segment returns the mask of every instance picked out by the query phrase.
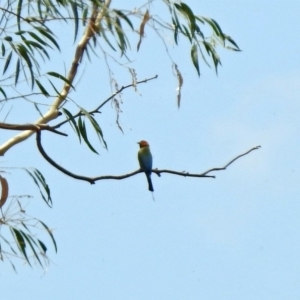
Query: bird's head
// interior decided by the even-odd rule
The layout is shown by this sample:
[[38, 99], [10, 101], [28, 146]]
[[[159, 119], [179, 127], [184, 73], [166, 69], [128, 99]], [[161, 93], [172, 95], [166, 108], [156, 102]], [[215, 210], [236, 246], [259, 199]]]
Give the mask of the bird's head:
[[149, 143], [147, 141], [143, 140], [139, 142], [138, 143], [140, 147], [141, 148], [145, 147], [149, 147]]

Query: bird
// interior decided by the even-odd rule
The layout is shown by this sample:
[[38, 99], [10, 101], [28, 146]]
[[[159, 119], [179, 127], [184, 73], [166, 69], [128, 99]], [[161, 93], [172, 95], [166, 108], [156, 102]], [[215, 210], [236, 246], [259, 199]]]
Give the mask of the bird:
[[140, 166], [141, 170], [146, 173], [145, 174], [147, 178], [148, 183], [148, 187], [149, 191], [154, 192], [154, 191], [151, 178], [152, 166], [152, 155], [150, 151], [149, 143], [147, 141], [143, 140], [139, 142], [138, 142], [140, 149], [138, 152], [138, 159]]

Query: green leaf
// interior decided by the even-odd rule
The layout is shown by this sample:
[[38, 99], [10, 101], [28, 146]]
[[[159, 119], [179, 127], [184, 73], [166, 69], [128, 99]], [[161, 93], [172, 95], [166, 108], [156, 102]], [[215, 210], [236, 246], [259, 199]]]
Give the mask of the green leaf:
[[203, 24], [205, 23], [203, 19], [199, 16], [196, 16], [195, 14], [195, 18]]
[[112, 23], [113, 23], [111, 19], [109, 14], [106, 14], [105, 17], [107, 25], [108, 28], [111, 33], [113, 34], [113, 30]]
[[28, 226], [26, 226], [26, 225], [22, 220], [21, 222], [22, 226], [29, 232], [31, 231], [29, 229]]
[[85, 26], [86, 24], [88, 12], [88, 8], [87, 7], [83, 10], [82, 17], [82, 25]]
[[42, 266], [43, 266], [36, 251], [34, 247], [34, 245], [32, 245], [32, 242], [35, 243], [33, 239], [30, 235], [28, 235], [21, 230], [19, 231], [23, 237], [27, 242], [27, 245], [29, 245], [31, 249], [34, 254], [35, 257], [40, 264]]
[[116, 18], [116, 23], [114, 25], [116, 32], [118, 36], [119, 42], [118, 44], [120, 49], [121, 49], [121, 54], [122, 56], [125, 52], [127, 47], [125, 36], [125, 34], [122, 28], [121, 22], [120, 22], [119, 18]]
[[57, 94], [57, 95], [61, 96], [61, 95], [58, 90], [57, 90], [55, 86], [52, 82], [52, 81], [48, 79], [53, 88]]
[[55, 249], [56, 253], [57, 251], [57, 245], [51, 230], [49, 229], [47, 225], [40, 220], [36, 220], [46, 229], [47, 232], [50, 236], [54, 245]]
[[28, 31], [28, 34], [33, 38], [36, 40], [41, 44], [45, 46], [47, 46], [51, 48], [52, 48], [50, 45], [43, 41], [43, 39], [42, 39], [36, 34], [34, 32]]
[[214, 23], [214, 24], [217, 29], [217, 30], [219, 34], [218, 35], [222, 37], [224, 36], [224, 35], [221, 28], [217, 22], [213, 19], [210, 20]]
[[63, 108], [62, 109], [63, 113], [64, 113], [69, 121], [70, 124], [73, 129], [76, 133], [79, 139], [80, 144], [81, 142], [81, 138], [78, 126], [77, 125], [73, 116], [67, 109]]
[[52, 200], [50, 192], [50, 189], [42, 173], [37, 169], [33, 169], [36, 176], [36, 177], [42, 185], [44, 190], [45, 191], [47, 195], [47, 199], [46, 202], [51, 204], [52, 207]]
[[32, 45], [35, 49], [36, 47], [38, 51], [39, 49], [41, 54], [41, 52], [46, 55], [49, 60], [50, 58], [47, 52], [43, 46], [42, 46], [38, 43], [34, 41], [28, 40], [27, 40], [23, 42], [27, 45], [25, 46], [28, 46], [30, 50], [32, 50], [32, 55], [33, 54], [35, 53], [33, 51], [31, 47]]
[[130, 26], [133, 31], [134, 31], [134, 28], [132, 22], [130, 20], [122, 11], [118, 10], [115, 9], [114, 12], [120, 17], [126, 21], [129, 26]]
[[213, 48], [211, 44], [209, 42], [203, 41], [203, 43], [204, 45], [208, 55], [212, 54], [210, 53], [213, 52]]
[[216, 35], [222, 39], [224, 39], [224, 35], [218, 23], [214, 20], [209, 18], [203, 17], [202, 17], [212, 28]]
[[5, 40], [9, 42], [13, 42], [11, 41], [13, 40], [11, 36], [5, 36], [4, 39]]
[[42, 11], [41, 3], [42, 1], [41, 0], [37, 0], [37, 3], [40, 20], [41, 18], [43, 20], [44, 19]]
[[192, 37], [189, 32], [188, 28], [184, 25], [182, 25], [184, 30], [183, 34], [184, 32], [184, 35], [186, 35], [191, 43], [192, 43]]
[[239, 52], [243, 50], [241, 50], [236, 48], [237, 47], [225, 46], [225, 48], [230, 50]]
[[219, 63], [221, 66], [221, 62], [219, 57], [215, 51], [213, 51], [212, 54], [213, 61], [214, 63], [216, 73], [218, 74], [218, 70], [217, 70]]
[[32, 63], [28, 54], [28, 50], [26, 49], [24, 45], [20, 44], [17, 45], [18, 52], [26, 62], [29, 69], [33, 68], [32, 67]]
[[180, 30], [182, 31], [181, 27], [177, 14], [175, 10], [173, 11], [174, 17], [174, 24], [179, 27]]
[[12, 227], [10, 227], [10, 231], [11, 230], [16, 242], [18, 247], [20, 251], [23, 255], [30, 266], [31, 266], [30, 262], [27, 256], [26, 249], [26, 244], [24, 239], [22, 235], [19, 230], [16, 229]]
[[4, 57], [6, 52], [5, 46], [2, 42], [1, 44], [2, 56], [3, 57]]
[[205, 37], [201, 30], [200, 31], [200, 27], [196, 24], [196, 28], [195, 29], [198, 35], [200, 35], [203, 40], [205, 39]]
[[58, 78], [62, 80], [69, 85], [75, 90], [75, 89], [70, 81], [66, 78], [58, 73], [54, 72], [48, 72], [47, 74], [54, 77]]
[[107, 148], [107, 145], [104, 139], [103, 133], [101, 128], [100, 127], [98, 123], [92, 115], [88, 112], [85, 109], [81, 108], [81, 112], [88, 118], [94, 129], [95, 130], [98, 137], [100, 141], [104, 143], [105, 148]]
[[192, 61], [197, 71], [198, 75], [199, 76], [200, 76], [200, 72], [198, 58], [198, 53], [196, 44], [194, 44], [191, 49], [191, 55]]
[[18, 52], [23, 59], [25, 60], [30, 72], [31, 75], [32, 89], [34, 85], [34, 76], [32, 68], [32, 63], [30, 58], [28, 54], [28, 51], [23, 44], [18, 44], [17, 47]]
[[90, 143], [88, 139], [86, 129], [84, 119], [83, 121], [81, 117], [79, 117], [78, 122], [78, 127], [81, 135], [83, 139], [92, 152], [93, 152], [97, 154], [99, 153], [93, 148], [93, 147]]
[[17, 21], [18, 29], [21, 30], [20, 21], [21, 16], [22, 4], [23, 1], [21, 0], [18, 1], [17, 10], [17, 15], [16, 13], [17, 17]]
[[216, 73], [218, 73], [217, 70], [217, 68], [220, 63], [221, 66], [221, 62], [220, 59], [215, 50], [213, 46], [209, 42], [203, 41], [203, 43], [207, 52], [208, 55], [211, 55], [212, 58], [214, 63]]
[[184, 12], [188, 18], [190, 22], [191, 32], [191, 33], [194, 38], [194, 34], [196, 27], [196, 20], [193, 12], [189, 6], [183, 2], [181, 2], [181, 7]]
[[75, 25], [74, 31], [75, 29], [74, 38], [74, 42], [75, 42], [77, 37], [78, 31], [78, 22], [79, 20], [78, 15], [77, 4], [76, 0], [74, 1], [70, 1], [70, 4], [73, 12], [74, 20], [74, 27]]
[[86, 49], [85, 48], [85, 53], [89, 61], [90, 63], [91, 61], [91, 60], [89, 52], [89, 48], [93, 50], [92, 45], [89, 43], [88, 42]]
[[106, 33], [104, 32], [106, 31], [101, 29], [101, 34], [104, 39], [113, 50], [116, 51], [116, 50], [111, 43], [107, 37]]
[[35, 80], [35, 81], [42, 93], [44, 95], [47, 97], [51, 96], [50, 95], [40, 82], [36, 79]]
[[59, 9], [56, 8], [61, 6], [57, 5], [57, 2], [63, 5], [64, 7], [66, 2], [66, 1], [61, 0], [57, 0], [56, 3], [54, 3], [50, 0], [47, 0], [46, 4], [47, 8], [48, 9], [52, 11], [50, 12], [54, 15], [55, 14], [59, 16], [62, 20], [66, 21], [63, 15], [61, 14]]
[[[20, 31], [15, 32], [15, 35], [20, 35], [21, 36], [25, 33], [27, 32], [23, 30], [18, 30]], [[22, 38], [24, 38], [23, 36]]]
[[235, 42], [230, 36], [224, 35], [224, 38], [230, 42], [230, 43], [236, 47], [235, 49], [230, 47], [226, 47], [228, 48], [236, 51], [241, 51], [237, 44]]
[[97, 122], [94, 118], [93, 116], [89, 116], [91, 117], [89, 118], [97, 134], [100, 141], [104, 143], [105, 148], [107, 149], [107, 144], [105, 140], [104, 139], [103, 133], [102, 130]]
[[48, 29], [43, 28], [45, 27], [40, 27], [34, 26], [35, 29], [39, 31], [39, 32], [53, 43], [60, 52], [60, 48], [58, 44], [54, 38], [52, 37], [53, 33]]
[[177, 46], [178, 44], [178, 28], [180, 28], [176, 25], [175, 24], [174, 35], [174, 40], [176, 44]]
[[38, 242], [44, 253], [45, 255], [47, 251], [47, 248], [43, 242], [41, 240], [37, 239]]
[[175, 3], [174, 4], [175, 8], [184, 15], [185, 14], [183, 8], [182, 10], [181, 4]]
[[15, 85], [17, 85], [20, 71], [20, 59], [18, 59], [16, 64], [16, 68], [15, 75], [16, 73], [15, 78]]
[[11, 51], [6, 60], [5, 63], [3, 70], [3, 75], [5, 73], [10, 63], [12, 57], [13, 51]]
[[7, 97], [5, 92], [0, 86], [0, 92], [2, 93], [5, 98], [6, 100], [7, 98]]
[[[196, 29], [196, 18], [193, 12], [190, 7], [186, 4], [182, 2], [180, 4], [176, 3], [174, 5], [177, 10], [189, 21], [190, 31], [191, 34], [186, 35], [188, 36], [190, 35], [193, 39], [194, 37], [194, 33]], [[182, 29], [181, 31], [183, 32]]]
[[[50, 193], [50, 190], [43, 176], [37, 169], [33, 169], [33, 173], [28, 170], [29, 169], [23, 168], [32, 179], [38, 188], [40, 192], [42, 198], [46, 203], [49, 207], [52, 207], [52, 201]], [[42, 191], [40, 184], [41, 186], [42, 184], [43, 189]], [[46, 195], [43, 194], [45, 193]]]
[[177, 46], [178, 44], [178, 31], [180, 30], [182, 33], [183, 31], [181, 27], [181, 25], [178, 18], [177, 14], [175, 10], [173, 10], [173, 13], [174, 17], [172, 18], [174, 29], [174, 39]]

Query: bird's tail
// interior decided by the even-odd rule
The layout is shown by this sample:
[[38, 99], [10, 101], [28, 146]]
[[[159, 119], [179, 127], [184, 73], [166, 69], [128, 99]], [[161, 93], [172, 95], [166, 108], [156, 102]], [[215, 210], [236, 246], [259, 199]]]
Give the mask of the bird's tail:
[[154, 192], [154, 188], [153, 187], [151, 178], [151, 174], [147, 173], [146, 174], [146, 175], [148, 183], [148, 187], [149, 191]]

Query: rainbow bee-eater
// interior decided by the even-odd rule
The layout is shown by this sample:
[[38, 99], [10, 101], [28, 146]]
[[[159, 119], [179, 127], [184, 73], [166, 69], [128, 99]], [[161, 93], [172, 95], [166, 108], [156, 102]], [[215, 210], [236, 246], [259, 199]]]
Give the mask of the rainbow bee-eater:
[[147, 178], [149, 189], [152, 193], [154, 191], [151, 179], [152, 165], [152, 154], [151, 154], [149, 145], [147, 141], [141, 140], [143, 141], [138, 142], [140, 149], [138, 152], [138, 158], [141, 170], [145, 172]]

